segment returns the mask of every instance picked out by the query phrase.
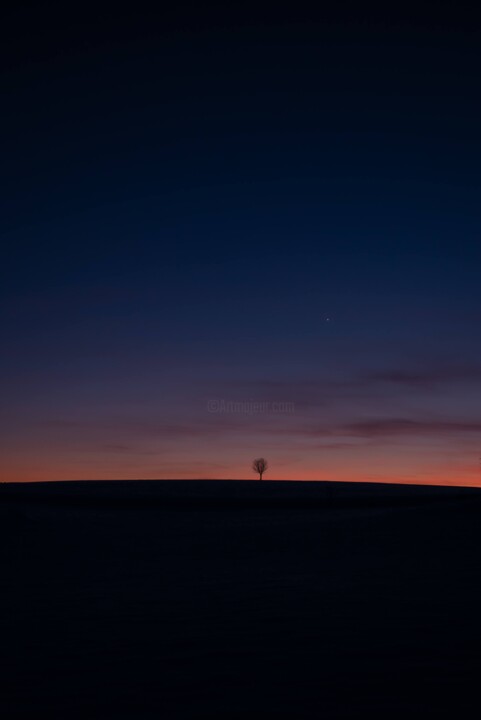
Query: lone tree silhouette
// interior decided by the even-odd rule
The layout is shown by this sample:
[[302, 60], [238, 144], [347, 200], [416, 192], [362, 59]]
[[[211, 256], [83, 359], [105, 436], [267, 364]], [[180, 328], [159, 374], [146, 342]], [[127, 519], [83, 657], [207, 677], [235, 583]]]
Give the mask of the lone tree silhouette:
[[258, 458], [254, 460], [252, 464], [252, 468], [255, 472], [259, 474], [259, 480], [262, 480], [263, 473], [268, 469], [268, 461], [263, 458]]

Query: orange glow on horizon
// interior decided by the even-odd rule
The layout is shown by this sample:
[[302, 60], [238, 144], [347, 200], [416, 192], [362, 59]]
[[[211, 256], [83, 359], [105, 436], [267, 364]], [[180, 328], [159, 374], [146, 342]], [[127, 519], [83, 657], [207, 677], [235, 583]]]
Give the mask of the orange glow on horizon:
[[[193, 462], [190, 467], [182, 463], [182, 471], [176, 472], [172, 469], [163, 468], [161, 463], [155, 467], [139, 465], [135, 470], [130, 463], [124, 467], [118, 465], [114, 472], [112, 467], [93, 466], [80, 468], [67, 464], [4, 463], [0, 476], [0, 482], [10, 482], [14, 483], [94, 480], [200, 480], [204, 479], [221, 480], [256, 480], [255, 475], [249, 471], [247, 462], [240, 467], [232, 467], [222, 474], [213, 464], [210, 471], [206, 463], [202, 463], [200, 468]], [[344, 467], [336, 472], [331, 468], [296, 468], [295, 472], [285, 468], [280, 470], [273, 460], [264, 478], [266, 482], [270, 480], [307, 482], [323, 481], [346, 482], [362, 482], [454, 486], [465, 487], [481, 487], [481, 474], [478, 468], [449, 469], [424, 471], [414, 474], [369, 472], [358, 467], [349, 470]]]

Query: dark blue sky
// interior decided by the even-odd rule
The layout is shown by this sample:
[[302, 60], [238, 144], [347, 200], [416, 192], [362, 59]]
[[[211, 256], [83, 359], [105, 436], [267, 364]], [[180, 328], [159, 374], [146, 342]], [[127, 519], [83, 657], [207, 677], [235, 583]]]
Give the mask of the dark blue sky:
[[455, 17], [440, 5], [432, 16], [338, 6], [315, 15], [257, 11], [185, 6], [160, 16], [138, 14], [66, 16], [57, 10], [18, 9], [6, 17], [2, 59], [2, 163], [1, 366], [3, 406], [0, 416], [2, 479], [125, 477], [246, 477], [252, 455], [269, 455], [273, 477], [360, 479], [479, 483], [481, 358], [479, 66], [479, 25], [460, 9]]

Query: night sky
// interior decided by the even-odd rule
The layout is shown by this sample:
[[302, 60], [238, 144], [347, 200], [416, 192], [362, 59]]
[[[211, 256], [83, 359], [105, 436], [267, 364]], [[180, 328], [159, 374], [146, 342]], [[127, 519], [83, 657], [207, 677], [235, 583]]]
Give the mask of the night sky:
[[270, 461], [266, 479], [322, 479], [481, 484], [481, 223], [479, 183], [481, 160], [479, 95], [480, 27], [470, 15], [439, 4], [433, 14], [369, 10], [361, 3], [295, 14], [296, 3], [278, 5], [275, 13], [243, 4], [181, 4], [163, 14], [88, 13], [66, 16], [60, 8], [20, 5], [3, 18], [1, 52], [1, 335], [0, 478], [5, 481], [123, 478], [255, 478], [249, 465], [260, 454]]

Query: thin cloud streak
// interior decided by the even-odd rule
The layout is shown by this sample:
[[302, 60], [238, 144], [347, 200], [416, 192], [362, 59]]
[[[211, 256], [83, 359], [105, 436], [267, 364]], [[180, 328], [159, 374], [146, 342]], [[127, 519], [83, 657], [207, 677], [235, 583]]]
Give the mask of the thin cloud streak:
[[449, 421], [421, 421], [403, 418], [380, 419], [368, 420], [350, 424], [343, 427], [340, 432], [355, 436], [364, 438], [383, 437], [416, 436], [437, 435], [455, 435], [469, 433], [481, 433], [481, 422]]

